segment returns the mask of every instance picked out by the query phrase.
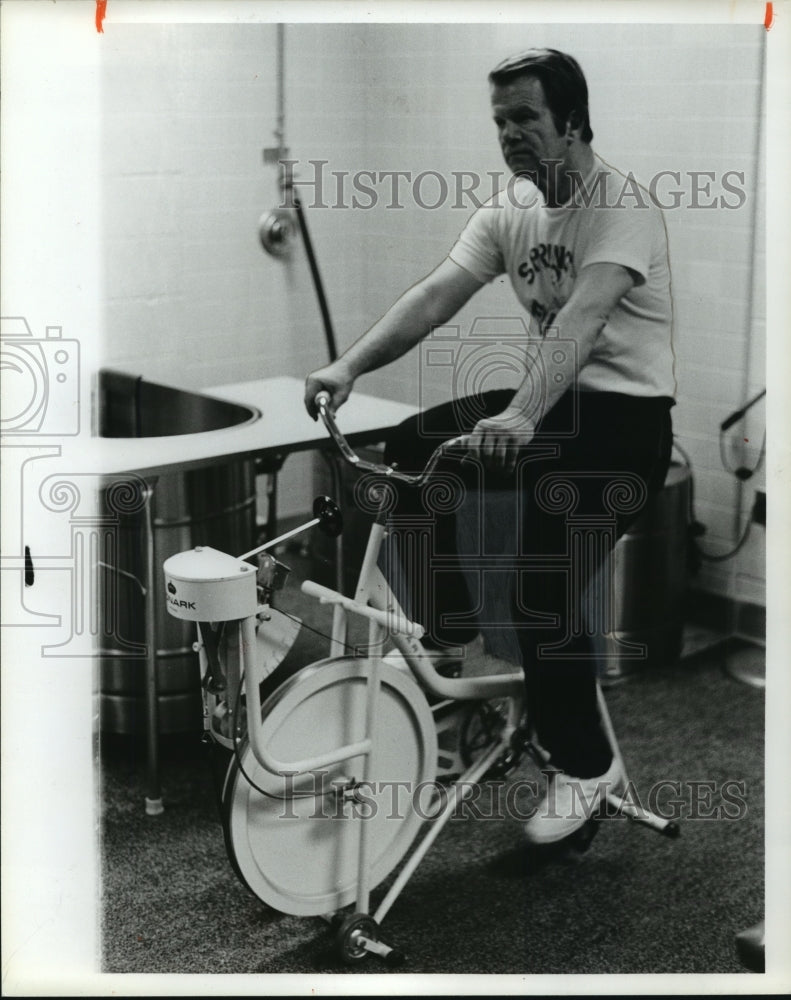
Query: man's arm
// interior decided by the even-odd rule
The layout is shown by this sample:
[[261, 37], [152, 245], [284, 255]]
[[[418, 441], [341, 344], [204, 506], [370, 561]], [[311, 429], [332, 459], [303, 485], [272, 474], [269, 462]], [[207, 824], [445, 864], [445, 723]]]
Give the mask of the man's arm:
[[430, 332], [433, 327], [446, 323], [483, 284], [478, 279], [448, 257], [435, 270], [409, 289], [394, 303], [383, 317], [333, 363], [310, 374], [306, 380], [305, 393], [305, 405], [311, 416], [316, 419], [315, 397], [320, 390], [327, 390], [332, 398], [331, 406], [336, 409], [348, 398], [355, 380], [361, 375], [386, 365], [405, 354]]
[[509, 407], [499, 415], [482, 420], [476, 425], [470, 440], [470, 450], [487, 465], [509, 472], [514, 468], [519, 449], [529, 443], [540, 420], [575, 382], [579, 371], [589, 357], [599, 333], [606, 323], [611, 311], [635, 283], [635, 275], [621, 264], [597, 263], [583, 268], [580, 272], [569, 300], [558, 313], [553, 325], [562, 339], [574, 339], [577, 345], [576, 357], [570, 356], [560, 365], [550, 358], [556, 347], [551, 336], [541, 341], [531, 341], [530, 345], [544, 359], [543, 372], [553, 372], [553, 378], [545, 383], [540, 409], [536, 412], [534, 383], [528, 375], [518, 389]]

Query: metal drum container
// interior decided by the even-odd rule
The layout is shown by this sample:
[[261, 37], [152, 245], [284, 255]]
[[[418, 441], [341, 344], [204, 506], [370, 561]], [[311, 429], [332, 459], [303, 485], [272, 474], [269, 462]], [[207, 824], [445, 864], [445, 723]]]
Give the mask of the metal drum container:
[[[164, 734], [201, 730], [202, 708], [198, 655], [191, 649], [196, 637], [194, 622], [179, 619], [167, 613], [163, 562], [174, 554], [203, 545], [231, 554], [247, 551], [255, 539], [256, 488], [253, 459], [219, 463], [195, 470], [167, 472], [150, 481], [153, 491], [147, 504], [129, 504], [130, 512], [118, 511], [109, 487], [102, 492], [102, 508], [111, 515], [113, 529], [105, 534], [100, 557], [102, 579], [102, 639], [99, 663], [100, 726], [103, 731], [124, 734], [144, 734], [146, 727], [146, 634], [154, 634], [159, 695], [159, 730]], [[107, 437], [149, 437], [213, 430], [255, 418], [255, 411], [195, 394], [147, 382], [115, 372], [101, 372], [99, 387], [100, 435]], [[146, 552], [151, 546], [154, 586], [150, 601], [145, 600]], [[154, 622], [146, 622], [147, 606]], [[150, 541], [147, 523], [150, 517]]]
[[[687, 566], [687, 532], [691, 479], [690, 468], [685, 464], [672, 462], [663, 489], [651, 501], [637, 520], [619, 540], [613, 552], [612, 609], [612, 630], [603, 640], [602, 679], [615, 679], [644, 668], [670, 665], [678, 660], [682, 647]], [[624, 643], [640, 644], [645, 647], [644, 655], [638, 655]]]

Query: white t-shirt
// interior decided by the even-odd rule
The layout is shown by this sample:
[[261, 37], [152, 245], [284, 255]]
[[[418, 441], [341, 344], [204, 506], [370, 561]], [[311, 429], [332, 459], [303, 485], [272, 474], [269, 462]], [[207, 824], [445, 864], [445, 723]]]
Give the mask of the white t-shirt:
[[[636, 275], [635, 286], [617, 303], [577, 378], [580, 390], [609, 391], [638, 396], [675, 396], [672, 342], [672, 312], [666, 231], [661, 211], [631, 176], [627, 178], [595, 157], [594, 167], [563, 207], [548, 207], [539, 191], [528, 178], [515, 178], [508, 190], [500, 192], [474, 213], [450, 253], [450, 258], [485, 283], [507, 272], [517, 296], [531, 317], [530, 337], [545, 336], [561, 307], [569, 298], [578, 272], [588, 264], [606, 262], [624, 265]], [[563, 330], [562, 337], [573, 336], [573, 331]]]

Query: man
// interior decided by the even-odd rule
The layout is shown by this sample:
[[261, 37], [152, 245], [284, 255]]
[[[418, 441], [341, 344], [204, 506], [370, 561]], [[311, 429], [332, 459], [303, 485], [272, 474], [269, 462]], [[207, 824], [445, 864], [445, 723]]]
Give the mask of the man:
[[[519, 553], [544, 562], [544, 568], [516, 574], [512, 614], [526, 677], [528, 707], [540, 741], [557, 769], [546, 802], [524, 826], [528, 841], [541, 844], [564, 838], [586, 821], [580, 797], [591, 803], [623, 778], [601, 726], [597, 708], [595, 649], [581, 622], [585, 597], [605, 554], [575, 553], [569, 543], [569, 522], [612, 525], [604, 533], [610, 543], [628, 527], [652, 493], [663, 486], [673, 438], [669, 411], [674, 402], [670, 285], [665, 229], [660, 211], [592, 152], [586, 81], [575, 59], [553, 49], [529, 51], [505, 60], [490, 73], [491, 105], [503, 156], [514, 177], [509, 189], [475, 212], [445, 261], [399, 298], [386, 314], [336, 362], [307, 376], [305, 398], [308, 411], [315, 417], [314, 396], [324, 388], [336, 409], [347, 399], [356, 378], [403, 355], [436, 327], [445, 324], [485, 283], [506, 272], [518, 299], [531, 318], [523, 381], [517, 389], [481, 393], [471, 407], [455, 399], [402, 426], [389, 443], [387, 461], [418, 470], [437, 443], [437, 434], [471, 433], [468, 458], [485, 470], [487, 489], [509, 485], [519, 493]], [[443, 627], [443, 619], [464, 601], [461, 587], [438, 587], [426, 622], [430, 640], [438, 645], [470, 638], [470, 633]], [[447, 551], [451, 529], [438, 517], [437, 551]], [[399, 511], [408, 512], [412, 501], [404, 490]], [[540, 406], [536, 405], [536, 378], [541, 382]]]

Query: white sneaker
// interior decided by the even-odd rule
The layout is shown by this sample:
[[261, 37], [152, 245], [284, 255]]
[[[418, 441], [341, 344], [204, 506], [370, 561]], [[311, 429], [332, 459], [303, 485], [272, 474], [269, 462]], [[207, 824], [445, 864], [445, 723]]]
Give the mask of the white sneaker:
[[560, 841], [580, 828], [594, 815], [608, 792], [617, 792], [624, 788], [625, 776], [619, 763], [615, 758], [605, 775], [584, 779], [571, 776], [559, 771], [549, 775], [547, 790], [535, 813], [523, 826], [525, 838], [530, 844], [541, 845]]

